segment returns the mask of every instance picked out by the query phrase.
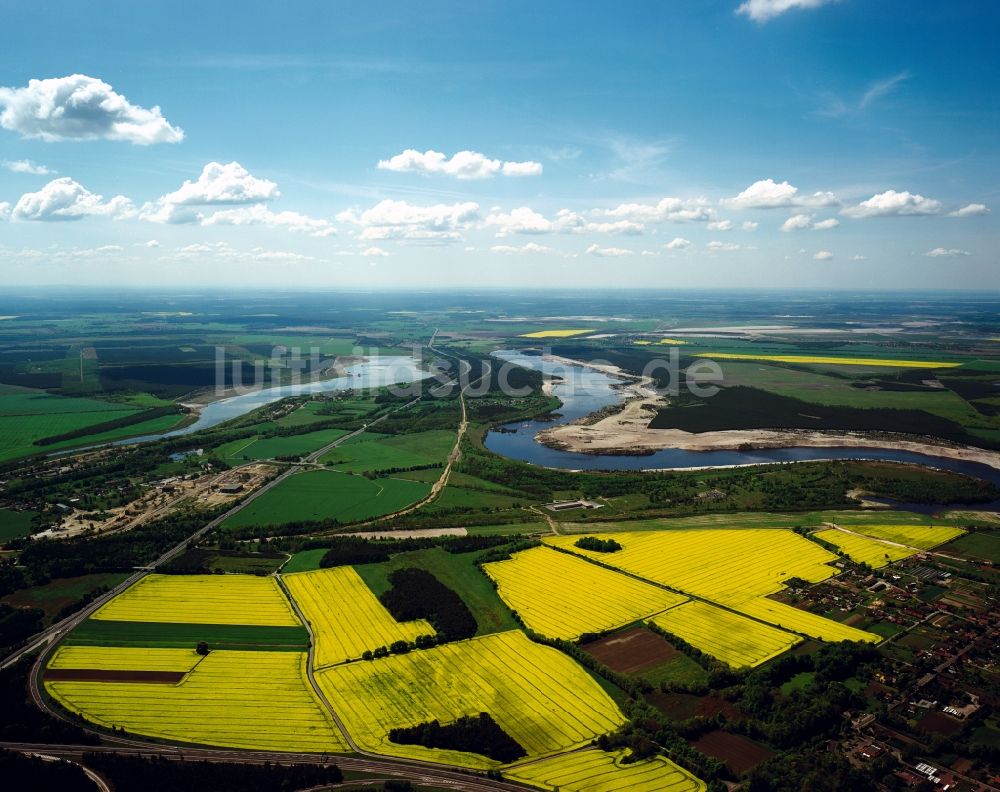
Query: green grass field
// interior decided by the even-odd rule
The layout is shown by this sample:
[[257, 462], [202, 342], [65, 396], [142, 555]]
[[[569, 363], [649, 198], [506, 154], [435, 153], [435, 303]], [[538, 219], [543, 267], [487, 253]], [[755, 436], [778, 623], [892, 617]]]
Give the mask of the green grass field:
[[821, 511], [794, 513], [748, 512], [702, 515], [686, 517], [622, 521], [593, 521], [585, 523], [571, 521], [569, 512], [562, 513], [567, 516], [567, 521], [559, 523], [560, 531], [567, 533], [662, 530], [700, 528], [793, 528], [799, 526], [819, 526], [831, 522], [846, 526], [883, 524], [890, 525], [962, 525], [962, 520], [936, 518], [928, 515], [899, 511], [884, 512], [860, 511]]
[[[37, 391], [20, 390], [0, 395], [0, 461], [52, 450], [60, 445], [42, 447], [33, 445], [35, 440], [80, 429], [135, 414], [140, 408], [124, 403], [111, 403], [87, 398], [65, 397]], [[136, 431], [134, 425], [117, 431], [118, 436]], [[82, 444], [85, 440], [77, 439], [70, 444]]]
[[375, 594], [379, 595], [390, 588], [388, 577], [393, 570], [409, 567], [421, 568], [431, 573], [460, 596], [474, 615], [478, 626], [477, 635], [486, 634], [520, 628], [511, 613], [500, 599], [489, 579], [474, 564], [477, 553], [451, 554], [440, 547], [394, 555], [386, 563], [358, 565], [354, 567]]
[[[965, 425], [986, 427], [991, 424], [967, 402], [955, 393], [948, 390], [911, 391], [869, 390], [852, 387], [852, 380], [816, 372], [758, 362], [722, 361], [727, 386], [744, 385], [760, 388], [780, 395], [831, 406], [862, 408], [885, 408], [923, 410]], [[934, 378], [929, 371], [928, 378]]]
[[967, 534], [945, 545], [942, 549], [955, 551], [969, 557], [990, 561], [995, 564], [1000, 562], [1000, 531], [982, 531]]
[[81, 623], [65, 640], [70, 645], [158, 647], [195, 647], [201, 641], [207, 642], [210, 648], [237, 650], [287, 651], [303, 651], [308, 645], [308, 632], [304, 626], [289, 626], [168, 624], [152, 622], [134, 622], [88, 619]]
[[395, 478], [384, 478], [370, 480], [362, 476], [330, 471], [317, 470], [291, 476], [224, 522], [222, 527], [227, 529], [251, 526], [279, 525], [287, 522], [335, 519], [342, 523], [357, 522], [395, 512], [425, 497], [431, 491], [428, 484]]
[[[327, 401], [309, 401], [293, 412], [277, 420], [276, 424], [283, 427], [300, 426], [306, 426], [321, 421], [327, 421], [333, 418], [359, 418], [374, 412], [378, 406], [370, 399], [338, 399]], [[335, 414], [323, 414], [319, 410], [329, 410], [335, 409]]]
[[98, 573], [76, 577], [55, 579], [45, 584], [19, 590], [0, 599], [0, 601], [18, 607], [35, 607], [45, 611], [46, 623], [50, 623], [59, 611], [99, 588], [111, 588], [120, 583], [128, 577], [127, 573]]
[[634, 676], [640, 677], [657, 686], [665, 682], [689, 686], [700, 686], [706, 684], [708, 679], [708, 672], [693, 659], [682, 653], [678, 654], [662, 663], [634, 674]]
[[330, 451], [319, 460], [343, 471], [360, 472], [412, 467], [445, 462], [455, 442], [455, 432], [443, 430], [428, 431], [370, 439], [367, 433]]
[[227, 443], [216, 448], [215, 455], [228, 461], [269, 459], [279, 457], [307, 455], [347, 434], [347, 430], [339, 429], [325, 429], [297, 435], [262, 438], [244, 438]]
[[301, 551], [293, 555], [291, 559], [281, 568], [282, 574], [288, 574], [297, 572], [312, 571], [320, 568], [319, 563], [328, 550], [322, 549], [316, 549]]
[[526, 502], [525, 498], [514, 497], [494, 492], [488, 492], [476, 489], [454, 486], [449, 483], [434, 502], [426, 507], [425, 511], [429, 513], [454, 508], [487, 509], [508, 509]]
[[29, 511], [15, 511], [8, 509], [0, 508], [0, 543], [21, 536], [25, 536], [31, 534], [31, 521], [37, 512]]

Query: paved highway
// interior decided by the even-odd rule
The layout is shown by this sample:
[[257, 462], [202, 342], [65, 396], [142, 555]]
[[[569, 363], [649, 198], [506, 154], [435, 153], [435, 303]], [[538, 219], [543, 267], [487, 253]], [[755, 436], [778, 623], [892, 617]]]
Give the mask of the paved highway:
[[53, 745], [33, 743], [0, 742], [0, 748], [28, 754], [39, 754], [68, 759], [79, 762], [86, 753], [110, 754], [141, 757], [157, 756], [170, 760], [205, 761], [216, 763], [262, 764], [266, 763], [322, 765], [335, 764], [343, 770], [362, 772], [397, 778], [404, 778], [415, 783], [476, 792], [503, 790], [510, 792], [523, 792], [527, 787], [510, 781], [494, 780], [441, 766], [428, 765], [420, 766], [389, 759], [373, 759], [334, 755], [290, 753], [178, 747], [137, 743], [128, 746], [118, 745], [89, 746], [85, 745]]
[[[420, 761], [390, 759], [366, 752], [355, 743], [340, 718], [315, 683], [312, 671], [312, 644], [307, 668], [310, 684], [330, 712], [352, 749], [365, 758], [322, 755], [169, 746], [121, 737], [81, 727], [109, 744], [98, 746], [49, 745], [28, 743], [0, 743], [0, 747], [29, 754], [77, 759], [87, 752], [103, 752], [161, 756], [168, 759], [193, 759], [218, 762], [259, 763], [270, 762], [320, 764], [335, 763], [342, 768], [408, 779], [412, 782], [464, 790], [524, 790], [524, 786], [511, 782], [494, 780]], [[32, 641], [6, 658], [0, 667], [4, 669], [40, 649], [29, 677], [29, 691], [36, 706], [53, 717], [80, 726], [47, 704], [39, 683], [45, 663], [60, 639], [107, 602], [186, 549], [189, 544], [196, 541], [251, 502], [299, 471], [300, 467], [290, 467], [274, 479], [253, 492], [238, 504], [204, 526], [84, 608], [42, 632]], [[399, 411], [408, 408], [421, 399], [454, 384], [461, 377], [456, 377], [374, 420], [364, 427], [336, 440], [307, 456], [304, 461], [313, 462], [333, 448]], [[466, 423], [463, 387], [460, 395], [463, 411], [459, 442]], [[103, 791], [103, 780], [84, 768], [86, 772]], [[459, 361], [459, 371], [465, 361], [441, 352]], [[300, 618], [310, 631], [306, 619], [299, 613]], [[429, 347], [433, 348], [433, 335]]]

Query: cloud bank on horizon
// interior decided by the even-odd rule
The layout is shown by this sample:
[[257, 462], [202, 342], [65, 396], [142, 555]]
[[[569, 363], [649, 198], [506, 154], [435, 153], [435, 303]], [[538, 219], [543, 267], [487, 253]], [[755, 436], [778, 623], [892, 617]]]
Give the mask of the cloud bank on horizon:
[[[205, 282], [229, 277], [249, 261], [272, 267], [251, 273], [262, 282], [277, 282], [296, 267], [336, 284], [350, 258], [389, 259], [401, 278], [434, 284], [538, 276], [538, 260], [548, 258], [561, 268], [575, 258], [576, 285], [608, 283], [616, 274], [595, 259], [615, 259], [665, 284], [752, 284], [817, 283], [871, 277], [871, 259], [902, 275], [919, 259], [948, 260], [974, 286], [996, 261], [997, 226], [990, 210], [997, 190], [984, 175], [982, 144], [994, 135], [997, 110], [973, 102], [978, 93], [939, 85], [930, 67], [907, 60], [906, 36], [917, 37], [937, 20], [915, 18], [883, 51], [863, 51], [833, 62], [809, 63], [808, 47], [869, 13], [859, 0], [748, 0], [686, 13], [689, 32], [712, 16], [725, 39], [711, 44], [675, 25], [689, 56], [710, 45], [713, 57], [742, 69], [723, 78], [647, 41], [654, 22], [646, 18], [612, 31], [596, 15], [587, 28], [618, 55], [603, 59], [570, 41], [560, 55], [530, 64], [508, 52], [509, 40], [485, 35], [479, 52], [460, 48], [393, 60], [400, 47], [365, 39], [378, 55], [358, 60], [335, 60], [319, 42], [293, 58], [214, 53], [183, 67], [211, 75], [212, 80], [175, 79], [168, 60], [178, 43], [161, 37], [143, 73], [128, 68], [125, 50], [96, 66], [50, 77], [45, 66], [17, 81], [0, 69], [0, 234], [0, 277], [13, 285], [57, 261], [60, 278], [73, 251], [88, 251], [72, 280], [102, 282], [127, 258], [134, 281], [165, 263], [186, 267], [201, 253], [211, 265], [194, 275]], [[772, 72], [746, 59], [746, 47], [797, 47], [798, 72]], [[978, 115], [978, 124], [962, 132], [919, 125], [951, 104]], [[712, 90], [730, 91], [730, 83], [749, 93], [746, 106], [704, 105]], [[974, 5], [958, 3], [953, 24], [978, 43]], [[793, 248], [791, 238], [824, 240], [810, 249]], [[555, 77], [570, 69], [579, 73], [556, 89]], [[925, 283], [955, 281], [928, 272]], [[358, 90], [363, 87], [380, 97], [374, 104]], [[635, 103], [638, 95], [658, 98], [658, 103]], [[33, 72], [30, 49], [19, 58]], [[943, 44], [937, 59], [955, 55]]]

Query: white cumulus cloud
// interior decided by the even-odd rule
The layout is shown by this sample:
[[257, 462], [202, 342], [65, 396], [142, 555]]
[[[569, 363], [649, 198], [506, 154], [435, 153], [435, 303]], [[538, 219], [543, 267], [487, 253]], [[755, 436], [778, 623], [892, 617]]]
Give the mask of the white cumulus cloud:
[[592, 244], [587, 248], [586, 253], [592, 255], [600, 257], [624, 257], [634, 255], [634, 251], [627, 249], [615, 247], [601, 247], [596, 244]]
[[603, 222], [587, 221], [582, 215], [567, 209], [559, 210], [551, 220], [530, 207], [522, 206], [508, 212], [494, 211], [485, 218], [485, 225], [497, 228], [496, 236], [503, 237], [515, 234], [586, 233], [633, 235], [643, 233], [644, 224], [632, 220], [622, 219]]
[[980, 216], [989, 214], [990, 210], [985, 204], [979, 203], [971, 203], [947, 214], [950, 217], [959, 217]]
[[258, 225], [270, 228], [281, 228], [291, 231], [319, 237], [335, 236], [336, 231], [329, 221], [323, 219], [310, 217], [293, 211], [274, 212], [263, 204], [255, 204], [218, 211], [201, 219], [200, 223], [204, 226], [223, 225], [241, 226]]
[[939, 201], [906, 191], [898, 192], [892, 189], [878, 194], [856, 205], [844, 208], [841, 213], [846, 216], [856, 218], [915, 215], [931, 215], [938, 214], [942, 208]]
[[63, 177], [51, 181], [38, 191], [22, 195], [12, 210], [11, 215], [14, 219], [32, 221], [59, 221], [76, 220], [89, 216], [102, 216], [120, 219], [135, 216], [135, 208], [128, 198], [118, 195], [105, 202], [103, 196], [91, 192], [69, 177]]
[[0, 87], [0, 126], [28, 138], [36, 138], [51, 142], [70, 140], [109, 139], [143, 145], [180, 142], [184, 137], [184, 131], [168, 123], [157, 106], [149, 109], [132, 104], [105, 82], [81, 73], [59, 78], [29, 80], [28, 86], [19, 88]]
[[595, 215], [628, 220], [638, 223], [695, 222], [707, 222], [713, 218], [714, 212], [703, 199], [686, 200], [674, 197], [664, 197], [655, 204], [625, 203], [611, 209], [594, 210]]
[[742, 247], [739, 244], [730, 242], [725, 242], [714, 240], [706, 243], [706, 249], [712, 252], [730, 252], [738, 250]]
[[211, 162], [205, 165], [196, 181], [187, 180], [176, 190], [163, 196], [155, 202], [146, 204], [142, 211], [143, 218], [154, 222], [167, 223], [184, 223], [197, 222], [203, 219], [203, 215], [196, 207], [228, 205], [253, 204], [281, 197], [277, 184], [269, 180], [255, 177], [236, 161], [225, 164]]
[[832, 192], [817, 192], [811, 195], [800, 195], [798, 189], [786, 181], [778, 183], [769, 178], [755, 182], [736, 196], [722, 201], [723, 205], [741, 209], [769, 209], [795, 206], [814, 207], [838, 206], [839, 201]]
[[727, 219], [708, 223], [706, 227], [710, 230], [723, 231], [727, 231], [732, 229], [733, 225], [732, 221]]
[[386, 257], [390, 255], [388, 252], [381, 248], [376, 246], [370, 246], [361, 251], [361, 255], [365, 257]]
[[0, 202], [0, 221], [5, 221], [9, 219], [10, 215], [11, 206], [9, 202]]
[[830, 251], [822, 250], [817, 252], [813, 255], [813, 259], [819, 261], [825, 261], [833, 259], [833, 255]]
[[955, 248], [948, 249], [941, 247], [937, 247], [924, 254], [925, 256], [932, 257], [963, 257], [973, 255], [968, 251]]
[[39, 165], [28, 159], [14, 161], [4, 160], [1, 164], [7, 170], [14, 173], [20, 173], [34, 175], [52, 175], [54, 171], [43, 165]]
[[808, 9], [817, 8], [834, 1], [832, 0], [746, 0], [737, 7], [737, 13], [742, 14], [757, 22], [763, 23], [788, 11], [795, 9]]
[[505, 245], [495, 245], [490, 248], [490, 252], [506, 255], [531, 254], [564, 256], [569, 255], [564, 252], [548, 246], [538, 244], [534, 242], [529, 242], [521, 246]]
[[744, 221], [742, 224], [742, 229], [749, 232], [756, 231], [760, 223], [753, 221]]
[[336, 216], [337, 220], [360, 227], [359, 239], [368, 240], [401, 239], [434, 243], [460, 240], [462, 231], [479, 218], [479, 205], [474, 202], [420, 206], [399, 200], [387, 199], [364, 211], [346, 210]]
[[678, 250], [688, 248], [692, 245], [691, 241], [681, 237], [675, 237], [674, 239], [664, 245], [665, 248], [672, 250]]
[[446, 175], [465, 180], [472, 180], [490, 178], [497, 175], [512, 176], [539, 176], [543, 170], [541, 163], [530, 161], [506, 161], [490, 158], [479, 152], [468, 150], [459, 151], [450, 158], [444, 153], [431, 150], [421, 152], [414, 149], [407, 149], [387, 160], [380, 160], [377, 165], [379, 169], [400, 172], [414, 172]]
[[784, 232], [806, 229], [812, 226], [812, 216], [808, 214], [797, 214], [788, 218], [782, 225], [780, 230]]
[[784, 232], [788, 232], [807, 229], [818, 230], [827, 230], [837, 228], [840, 224], [836, 217], [814, 222], [812, 214], [799, 213], [791, 216], [782, 225], [780, 230]]

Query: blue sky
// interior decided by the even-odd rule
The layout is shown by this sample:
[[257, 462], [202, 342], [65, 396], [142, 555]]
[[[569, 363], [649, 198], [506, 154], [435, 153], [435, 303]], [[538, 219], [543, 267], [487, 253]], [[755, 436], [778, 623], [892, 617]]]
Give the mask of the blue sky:
[[490, 285], [998, 288], [998, 9], [982, 1], [772, 0], [692, 0], [688, 2], [570, 3], [101, 3], [98, 11], [78, 3], [0, 4], [0, 282], [7, 286], [43, 284], [265, 285], [328, 288]]

